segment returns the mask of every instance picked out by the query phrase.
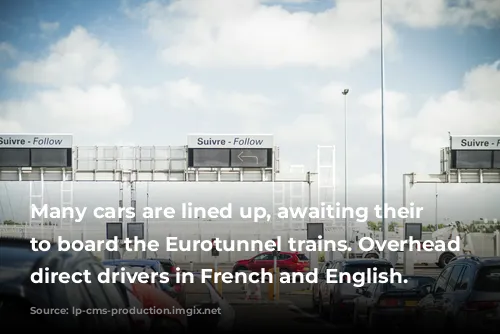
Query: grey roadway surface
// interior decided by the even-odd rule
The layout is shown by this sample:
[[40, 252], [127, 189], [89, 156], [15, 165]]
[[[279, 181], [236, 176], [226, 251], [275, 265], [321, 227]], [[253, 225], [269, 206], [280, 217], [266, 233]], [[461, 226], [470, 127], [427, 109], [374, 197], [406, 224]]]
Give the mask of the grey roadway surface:
[[[233, 306], [236, 312], [236, 319], [235, 330], [242, 332], [257, 332], [266, 333], [271, 331], [276, 332], [291, 329], [295, 331], [322, 331], [330, 329], [345, 330], [352, 329], [352, 325], [348, 323], [341, 325], [333, 325], [314, 312], [311, 301], [311, 291], [308, 289], [310, 284], [280, 284], [280, 302], [271, 302], [267, 301], [267, 284], [261, 285], [262, 301], [244, 301], [245, 295], [241, 284], [230, 283], [232, 284], [223, 284], [223, 295]], [[415, 268], [415, 275], [431, 276], [436, 278], [441, 269], [434, 267], [432, 268]], [[224, 265], [217, 268], [222, 271], [230, 271], [232, 266]], [[210, 268], [210, 265], [196, 266], [193, 271], [198, 271], [203, 268]], [[189, 269], [191, 268], [180, 265], [184, 269]]]

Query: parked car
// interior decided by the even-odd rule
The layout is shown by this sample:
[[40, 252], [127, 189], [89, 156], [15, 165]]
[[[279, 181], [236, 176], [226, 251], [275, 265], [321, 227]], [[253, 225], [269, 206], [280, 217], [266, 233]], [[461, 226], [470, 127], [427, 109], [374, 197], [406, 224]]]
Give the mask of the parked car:
[[141, 268], [146, 271], [146, 267], [153, 271], [159, 273], [167, 272], [169, 275], [169, 279], [170, 279], [168, 283], [157, 283], [162, 290], [178, 301], [181, 305], [185, 305], [185, 292], [183, 286], [179, 287], [175, 282], [175, 275], [173, 275], [169, 272], [165, 271], [162, 266], [160, 261], [156, 260], [105, 260], [102, 265], [116, 267], [126, 267]]
[[[101, 312], [97, 314], [85, 313], [85, 310], [98, 310], [126, 309], [128, 304], [116, 284], [104, 284], [98, 283], [97, 274], [104, 269], [94, 256], [85, 251], [75, 252], [59, 252], [54, 244], [47, 252], [33, 251], [29, 239], [22, 239], [0, 238], [0, 317], [3, 328], [13, 328], [21, 333], [23, 330], [42, 331], [93, 333], [106, 331], [112, 333], [130, 333], [134, 328], [133, 319], [125, 314], [112, 315], [111, 313]], [[64, 272], [78, 277], [87, 270], [90, 274], [91, 283], [85, 282], [75, 283], [71, 280], [62, 283], [36, 284], [32, 282], [32, 274], [39, 271], [51, 274]], [[77, 316], [73, 310], [77, 309], [84, 312]]]
[[426, 286], [426, 295], [417, 306], [417, 312], [418, 322], [423, 330], [429, 328], [438, 329], [444, 329], [448, 331], [465, 330], [484, 333], [491, 332], [497, 332], [500, 325], [500, 257], [483, 258], [467, 255], [463, 255], [453, 259], [443, 270], [433, 286]]
[[[182, 306], [173, 298], [167, 294], [163, 292], [160, 285], [151, 281], [147, 283], [132, 283], [127, 280], [120, 283], [135, 297], [141, 302], [143, 308], [137, 309], [138, 313], [148, 315], [151, 320], [151, 332], [166, 332], [174, 334], [179, 333], [184, 333], [188, 330], [186, 312]], [[149, 274], [153, 273], [152, 269], [148, 267], [110, 267], [114, 272], [123, 271], [131, 274], [145, 272]]]
[[368, 269], [377, 268], [378, 272], [389, 272], [393, 267], [392, 263], [386, 260], [376, 259], [343, 259], [336, 261], [327, 261], [322, 267], [318, 273], [318, 283], [314, 284], [312, 288], [312, 299], [313, 307], [316, 308], [321, 315], [327, 315], [332, 322], [338, 322], [351, 317], [354, 311], [354, 299], [359, 296], [353, 283], [328, 283], [326, 278], [328, 271], [334, 269], [338, 272], [347, 272], [351, 274], [362, 272], [366, 272]]
[[164, 271], [174, 274], [176, 273], [177, 264], [171, 259], [169, 258], [151, 258], [147, 260], [158, 261], [159, 261]]
[[353, 322], [355, 326], [365, 325], [372, 329], [381, 329], [381, 324], [385, 330], [387, 326], [400, 325], [404, 322], [415, 321], [415, 309], [418, 303], [423, 296], [422, 288], [427, 285], [435, 283], [435, 279], [431, 277], [421, 276], [403, 276], [403, 280], [408, 281], [405, 283], [374, 283], [357, 289], [358, 297], [354, 299], [354, 303]]
[[235, 312], [232, 306], [221, 295], [214, 286], [212, 282], [208, 280], [202, 281], [200, 273], [193, 273], [193, 282], [188, 282], [185, 284], [186, 288], [186, 310], [189, 312], [200, 309], [204, 311], [192, 313], [190, 317], [188, 313], [188, 322], [189, 328], [192, 333], [209, 332], [233, 332], [235, 320]]
[[[279, 252], [277, 259], [277, 266], [281, 272], [308, 272], [310, 267], [310, 262], [308, 258], [305, 254], [296, 252]], [[260, 272], [262, 269], [267, 270], [274, 268], [274, 257], [272, 252], [263, 252], [249, 259], [240, 260], [235, 263], [232, 270], [233, 274], [239, 271], [248, 270], [254, 272]]]
[[174, 289], [179, 296], [181, 296], [180, 300], [183, 304], [182, 296], [184, 296], [184, 286], [181, 282], [177, 282], [176, 277], [177, 270], [178, 266], [172, 259], [168, 258], [161, 258], [153, 259], [153, 258], [149, 260], [159, 261], [164, 271], [172, 274], [171, 277], [171, 281], [174, 288]]

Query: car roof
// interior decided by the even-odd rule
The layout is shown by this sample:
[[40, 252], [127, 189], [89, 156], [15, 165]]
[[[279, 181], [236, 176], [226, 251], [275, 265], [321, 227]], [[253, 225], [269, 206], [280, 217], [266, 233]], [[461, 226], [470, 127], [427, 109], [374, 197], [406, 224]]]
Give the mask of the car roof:
[[461, 255], [463, 256], [458, 256], [448, 263], [448, 265], [453, 265], [454, 263], [461, 262], [467, 262], [476, 264], [484, 266], [496, 266], [500, 265], [500, 257], [482, 257], [467, 255]]
[[[291, 251], [281, 251], [278, 253], [282, 254], [291, 255], [305, 255], [305, 252]], [[266, 251], [261, 253], [258, 255], [263, 254], [269, 254], [274, 253], [271, 251]]]
[[170, 258], [150, 258], [146, 260], [150, 260], [155, 261], [166, 262], [172, 262], [174, 261]]
[[342, 262], [343, 262], [348, 265], [355, 264], [391, 264], [392, 266], [392, 263], [387, 260], [383, 259], [369, 259], [363, 258], [365, 259], [343, 259], [339, 261]]
[[89, 252], [83, 251], [78, 252], [72, 251], [65, 252], [57, 251], [57, 247], [55, 243], [51, 242], [52, 248], [46, 252], [40, 251], [33, 251], [31, 246], [30, 239], [16, 238], [10, 238], [0, 237], [0, 285], [5, 286], [24, 286], [24, 283], [28, 282], [27, 278], [31, 275], [31, 273], [39, 268], [48, 267], [55, 271], [61, 270], [61, 266], [65, 266], [69, 262], [75, 261], [75, 263], [84, 260], [90, 260], [95, 261], [95, 258]]
[[157, 266], [162, 263], [159, 262], [161, 261], [155, 260], [144, 260], [123, 259], [119, 260], [106, 260], [102, 261], [103, 266], [104, 265], [115, 266], [148, 266], [152, 267]]

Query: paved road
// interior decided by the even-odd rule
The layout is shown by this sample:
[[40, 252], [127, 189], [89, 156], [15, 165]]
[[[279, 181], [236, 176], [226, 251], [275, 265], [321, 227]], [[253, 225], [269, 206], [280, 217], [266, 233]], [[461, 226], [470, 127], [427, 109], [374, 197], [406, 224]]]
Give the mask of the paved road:
[[[325, 319], [321, 317], [313, 310], [311, 300], [311, 291], [308, 290], [309, 284], [280, 284], [280, 290], [281, 290], [279, 303], [267, 302], [267, 285], [262, 286], [262, 301], [244, 301], [244, 294], [241, 289], [241, 285], [235, 284], [224, 284], [223, 289], [223, 293], [225, 297], [233, 306], [236, 312], [236, 326], [235, 330], [242, 332], [262, 333], [284, 331], [290, 330], [297, 331], [306, 331], [341, 330], [347, 330], [354, 329], [352, 324], [348, 323], [339, 325], [333, 325]], [[439, 268], [428, 268], [426, 269], [416, 269], [415, 275], [419, 275], [437, 277], [440, 272]]]
[[291, 304], [283, 303], [284, 304], [268, 305], [264, 304], [256, 305], [234, 305], [237, 316], [236, 317], [235, 329], [239, 332], [254, 333], [270, 333], [271, 331], [276, 333], [288, 331], [301, 332], [312, 331], [316, 333], [320, 333], [326, 329], [332, 329], [336, 328], [319, 317], [313, 316], [301, 311]]

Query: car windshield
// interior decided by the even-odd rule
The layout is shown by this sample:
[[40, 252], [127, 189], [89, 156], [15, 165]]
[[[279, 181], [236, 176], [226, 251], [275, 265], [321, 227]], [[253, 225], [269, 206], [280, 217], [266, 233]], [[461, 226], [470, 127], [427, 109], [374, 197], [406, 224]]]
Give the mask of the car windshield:
[[392, 267], [390, 265], [380, 264], [361, 263], [357, 263], [355, 264], [347, 264], [344, 268], [343, 272], [346, 272], [350, 274], [359, 273], [367, 273], [368, 269], [372, 269], [377, 268], [377, 272], [389, 272]]
[[420, 288], [425, 285], [434, 283], [434, 279], [429, 277], [419, 277], [403, 276], [403, 280], [407, 280], [407, 283], [401, 282], [388, 283], [386, 287], [387, 291], [396, 290], [416, 290]]
[[308, 257], [304, 254], [296, 254], [300, 262], [301, 261], [307, 261], [309, 260]]
[[500, 266], [490, 266], [488, 267], [483, 267], [479, 272], [474, 286], [474, 290], [478, 291], [487, 292], [500, 292]]

